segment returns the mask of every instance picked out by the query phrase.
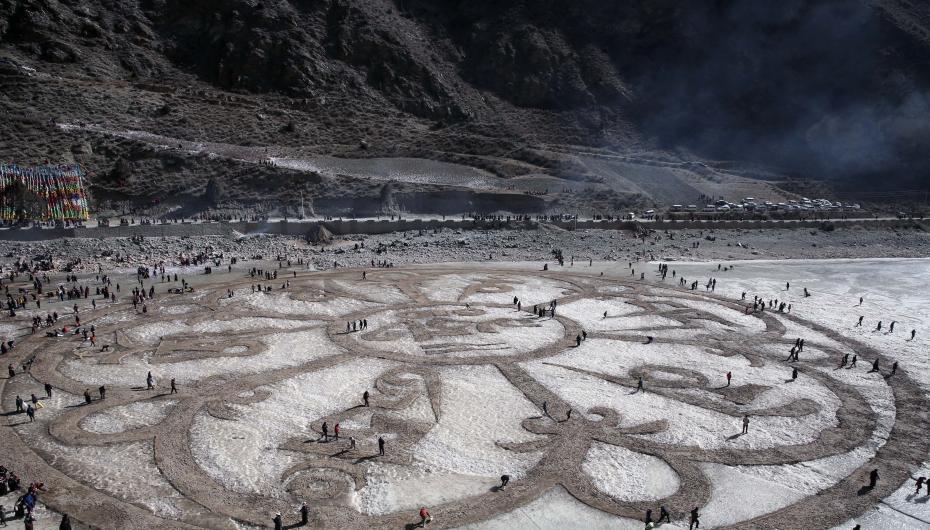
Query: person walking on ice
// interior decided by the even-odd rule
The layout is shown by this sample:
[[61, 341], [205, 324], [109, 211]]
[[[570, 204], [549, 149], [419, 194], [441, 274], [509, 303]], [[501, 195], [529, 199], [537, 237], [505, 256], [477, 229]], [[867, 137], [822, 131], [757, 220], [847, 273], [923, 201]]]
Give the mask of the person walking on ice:
[[747, 434], [748, 432], [749, 423], [750, 421], [748, 415], [744, 415], [742, 422], [742, 430], [741, 434]]
[[693, 528], [700, 528], [699, 516], [699, 512], [697, 506], [691, 510], [690, 515], [690, 519], [689, 530], [693, 530]]

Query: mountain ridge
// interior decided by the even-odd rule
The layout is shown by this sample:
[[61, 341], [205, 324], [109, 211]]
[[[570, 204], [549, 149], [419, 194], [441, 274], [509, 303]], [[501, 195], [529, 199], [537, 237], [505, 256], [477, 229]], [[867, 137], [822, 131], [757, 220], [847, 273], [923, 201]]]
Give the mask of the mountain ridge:
[[[585, 166], [579, 147], [605, 149], [618, 155], [647, 152], [670, 161], [735, 160], [749, 168], [759, 164], [784, 176], [823, 181], [840, 190], [868, 190], [880, 186], [906, 189], [927, 187], [925, 149], [930, 146], [930, 23], [930, 8], [901, 0], [855, 2], [792, 0], [773, 6], [735, 0], [606, 2], [547, 0], [527, 2], [392, 0], [203, 0], [0, 0], [0, 57], [5, 57], [0, 104], [15, 124], [0, 136], [6, 152], [16, 158], [60, 158], [82, 135], [54, 128], [53, 123], [93, 123], [115, 130], [140, 130], [170, 137], [307, 150], [326, 155], [361, 157], [414, 156], [474, 164], [506, 178], [534, 174], [602, 185], [595, 192], [608, 195], [605, 205], [648, 203], [651, 198]], [[154, 174], [134, 157], [146, 149], [106, 138], [83, 139], [98, 144], [84, 160], [100, 176], [128, 160], [144, 180]], [[192, 193], [209, 178], [208, 164], [198, 163], [198, 175], [191, 175]], [[571, 208], [571, 197], [552, 197], [552, 201]], [[129, 197], [139, 190], [129, 185], [122, 192]]]

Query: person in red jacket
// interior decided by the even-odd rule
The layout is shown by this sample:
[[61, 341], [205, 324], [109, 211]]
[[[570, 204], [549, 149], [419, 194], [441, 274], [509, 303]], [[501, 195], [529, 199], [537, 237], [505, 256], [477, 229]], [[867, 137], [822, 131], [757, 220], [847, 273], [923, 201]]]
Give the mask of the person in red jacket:
[[426, 507], [421, 507], [419, 513], [421, 520], [418, 527], [425, 527], [428, 523], [432, 522], [432, 517]]

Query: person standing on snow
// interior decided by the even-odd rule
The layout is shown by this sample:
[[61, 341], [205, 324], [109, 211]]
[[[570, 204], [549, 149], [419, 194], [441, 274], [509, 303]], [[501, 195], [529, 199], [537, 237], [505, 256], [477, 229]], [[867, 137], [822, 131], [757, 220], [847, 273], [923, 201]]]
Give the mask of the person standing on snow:
[[698, 508], [696, 507], [691, 510], [690, 515], [690, 519], [689, 530], [693, 530], [696, 526], [698, 529], [700, 525]]

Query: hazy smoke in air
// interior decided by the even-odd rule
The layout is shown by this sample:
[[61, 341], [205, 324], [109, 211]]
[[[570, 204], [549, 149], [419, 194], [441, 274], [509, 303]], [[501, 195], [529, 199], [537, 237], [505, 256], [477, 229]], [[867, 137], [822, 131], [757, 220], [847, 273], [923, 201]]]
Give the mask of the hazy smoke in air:
[[926, 80], [912, 78], [916, 59], [930, 64], [930, 51], [884, 20], [880, 11], [867, 3], [842, 0], [725, 1], [697, 0], [681, 8], [671, 42], [664, 42], [654, 51], [650, 64], [641, 66], [636, 85], [645, 130], [666, 145], [685, 145], [715, 157], [765, 161], [789, 171], [865, 183], [874, 175], [892, 176], [879, 184], [890, 186], [930, 186], [930, 180], [919, 171], [930, 167], [925, 154], [930, 147], [930, 97], [925, 90]]

